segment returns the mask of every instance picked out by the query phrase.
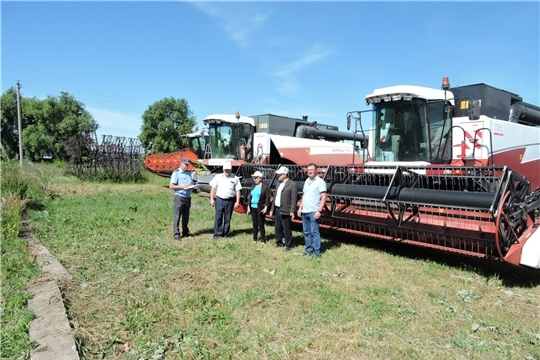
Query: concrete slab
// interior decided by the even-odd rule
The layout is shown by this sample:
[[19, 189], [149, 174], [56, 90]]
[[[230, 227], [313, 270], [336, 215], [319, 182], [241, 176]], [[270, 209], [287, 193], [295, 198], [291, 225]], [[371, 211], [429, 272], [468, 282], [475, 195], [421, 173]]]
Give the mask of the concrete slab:
[[60, 280], [73, 280], [73, 277], [57, 259], [49, 252], [47, 248], [40, 243], [34, 236], [28, 236], [28, 247], [30, 254], [35, 255], [35, 260], [40, 267], [44, 276], [48, 276]]
[[79, 357], [68, 320], [60, 291], [56, 281], [52, 280], [39, 284], [28, 289], [33, 296], [28, 302], [29, 309], [34, 312], [34, 320], [31, 321], [29, 332], [30, 340], [35, 342], [39, 345], [31, 351], [30, 356], [31, 360], [78, 360]]
[[58, 283], [58, 281], [73, 281], [73, 277], [55, 257], [29, 231], [28, 221], [23, 221], [24, 237], [28, 242], [28, 252], [34, 256], [42, 271], [42, 278], [36, 280], [26, 290], [33, 295], [28, 301], [28, 307], [34, 314], [34, 319], [30, 322], [29, 334], [30, 340], [36, 343], [37, 347], [30, 352], [30, 360], [80, 360], [77, 350]]

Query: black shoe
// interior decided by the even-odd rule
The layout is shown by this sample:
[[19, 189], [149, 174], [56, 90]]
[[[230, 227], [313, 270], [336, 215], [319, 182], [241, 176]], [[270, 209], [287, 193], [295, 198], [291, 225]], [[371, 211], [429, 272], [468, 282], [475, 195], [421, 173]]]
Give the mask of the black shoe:
[[290, 251], [293, 249], [290, 247], [288, 247], [284, 250], [286, 251]]
[[301, 255], [307, 256], [311, 256], [313, 254], [311, 253], [305, 252]]
[[186, 234], [186, 235], [181, 236], [186, 239], [190, 239], [194, 237], [190, 234]]
[[284, 247], [284, 244], [282, 243], [277, 243], [276, 246], [277, 248]]

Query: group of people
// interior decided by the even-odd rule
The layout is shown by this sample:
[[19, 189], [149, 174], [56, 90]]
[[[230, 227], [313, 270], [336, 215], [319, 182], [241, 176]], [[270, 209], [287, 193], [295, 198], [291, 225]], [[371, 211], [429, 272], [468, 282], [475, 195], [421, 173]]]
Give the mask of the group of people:
[[[307, 173], [308, 177], [304, 184], [302, 198], [298, 202], [298, 189], [296, 183], [289, 179], [289, 169], [283, 165], [276, 172], [279, 182], [273, 202], [271, 202], [271, 194], [269, 186], [263, 181], [263, 175], [259, 170], [252, 174], [253, 184], [250, 190], [247, 203], [247, 214], [251, 214], [253, 229], [253, 243], [258, 242], [260, 233], [260, 241], [266, 243], [265, 219], [267, 214], [274, 219], [276, 247], [285, 247], [286, 252], [293, 249], [292, 226], [292, 219], [296, 216], [302, 219], [302, 225], [305, 241], [304, 255], [321, 256], [321, 240], [319, 228], [320, 219], [326, 202], [326, 183], [317, 174], [317, 166], [312, 163], [307, 166]], [[239, 207], [242, 187], [240, 180], [232, 171], [231, 163], [226, 163], [223, 167], [223, 173], [216, 175], [210, 183], [210, 205], [215, 208], [214, 232], [213, 239], [229, 237], [231, 217], [234, 209]], [[182, 157], [180, 166], [171, 176], [169, 188], [174, 190], [173, 210], [173, 234], [175, 239], [179, 240], [183, 237], [189, 237], [189, 212], [191, 205], [191, 194], [194, 184], [190, 171], [188, 170], [189, 160]], [[180, 233], [180, 219], [182, 223], [182, 237]]]

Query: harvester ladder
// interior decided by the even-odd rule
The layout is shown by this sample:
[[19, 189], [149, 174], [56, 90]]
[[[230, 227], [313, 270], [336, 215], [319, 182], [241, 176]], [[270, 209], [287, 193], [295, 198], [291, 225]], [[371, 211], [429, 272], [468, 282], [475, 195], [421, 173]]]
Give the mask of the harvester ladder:
[[211, 159], [212, 157], [212, 149], [210, 144], [206, 144], [204, 156], [204, 159]]

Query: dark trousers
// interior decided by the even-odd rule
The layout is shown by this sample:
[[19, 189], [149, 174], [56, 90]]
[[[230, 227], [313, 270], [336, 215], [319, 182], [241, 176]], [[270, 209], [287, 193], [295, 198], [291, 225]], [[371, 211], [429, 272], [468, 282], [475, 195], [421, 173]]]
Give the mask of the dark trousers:
[[260, 232], [262, 242], [266, 242], [265, 235], [265, 214], [262, 214], [259, 209], [255, 208], [251, 208], [251, 212], [253, 228], [253, 240], [256, 241], [258, 233]]
[[229, 199], [222, 199], [216, 196], [215, 206], [214, 236], [228, 236], [230, 231], [230, 223], [236, 199], [234, 197]]
[[283, 215], [279, 212], [279, 208], [276, 207], [275, 222], [275, 230], [276, 244], [279, 246], [283, 246], [283, 238], [285, 238], [285, 246], [288, 248], [292, 248], [293, 244], [292, 237], [292, 222], [290, 214]]
[[182, 236], [188, 236], [189, 232], [188, 224], [189, 222], [189, 213], [191, 205], [191, 197], [183, 197], [175, 195], [173, 201], [174, 216], [173, 219], [173, 234], [176, 236], [180, 236], [179, 225], [181, 217], [182, 219]]

